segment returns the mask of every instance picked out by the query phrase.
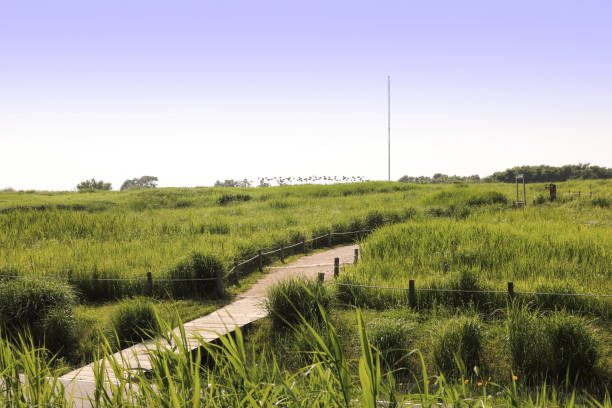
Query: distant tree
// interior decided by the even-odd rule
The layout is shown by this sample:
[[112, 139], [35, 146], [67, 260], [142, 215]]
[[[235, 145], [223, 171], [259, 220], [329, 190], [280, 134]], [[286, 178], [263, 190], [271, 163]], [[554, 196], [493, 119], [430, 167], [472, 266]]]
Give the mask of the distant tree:
[[477, 183], [481, 181], [480, 177], [478, 175], [464, 176], [459, 176], [455, 175], [451, 176], [441, 173], [436, 173], [431, 177], [425, 176], [421, 176], [415, 177], [406, 175], [401, 177], [398, 181], [405, 183], [430, 184], [439, 184], [462, 183]]
[[534, 166], [520, 166], [495, 173], [488, 178], [495, 182], [515, 182], [516, 176], [523, 173], [527, 182], [557, 182], [566, 181], [570, 179], [612, 179], [612, 168], [596, 166], [592, 166], [588, 163], [580, 163], [576, 165], [565, 165], [560, 167], [556, 167], [544, 165]]
[[128, 190], [148, 188], [153, 188], [157, 187], [158, 178], [154, 176], [143, 176], [139, 178], [127, 179], [122, 185], [120, 189], [121, 191]]
[[93, 177], [92, 179], [83, 181], [76, 186], [77, 190], [81, 192], [101, 190], [111, 190], [112, 186], [111, 183], [105, 183], [103, 180], [97, 181]]

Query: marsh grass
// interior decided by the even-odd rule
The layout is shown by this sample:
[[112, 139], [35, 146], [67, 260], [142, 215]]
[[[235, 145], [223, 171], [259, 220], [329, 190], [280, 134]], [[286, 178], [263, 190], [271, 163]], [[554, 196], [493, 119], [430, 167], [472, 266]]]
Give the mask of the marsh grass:
[[[597, 399], [572, 387], [563, 392], [546, 385], [529, 389], [515, 379], [507, 385], [499, 385], [492, 381], [463, 379], [451, 381], [442, 375], [433, 375], [428, 372], [419, 351], [412, 352], [421, 362], [421, 371], [409, 384], [398, 383], [393, 374], [382, 367], [379, 353], [372, 343], [362, 314], [357, 310], [355, 326], [359, 344], [359, 352], [354, 363], [342, 352], [336, 330], [323, 313], [328, 340], [324, 340], [317, 330], [304, 321], [306, 336], [311, 345], [313, 361], [291, 373], [281, 369], [276, 360], [269, 360], [261, 356], [252, 360], [241, 330], [237, 329], [233, 336], [222, 336], [217, 344], [201, 342], [201, 348], [191, 352], [184, 330], [172, 332], [166, 324], [163, 328], [166, 334], [155, 341], [151, 351], [152, 370], [148, 373], [128, 371], [121, 364], [121, 356], [113, 355], [108, 343], [100, 355], [101, 360], [94, 364], [95, 389], [90, 398], [91, 405], [98, 407], [226, 407], [231, 406], [254, 407], [283, 406], [288, 408], [309, 406], [374, 408], [381, 405], [400, 406], [417, 403], [423, 407], [446, 406], [481, 407], [517, 406], [536, 407], [611, 407], [609, 392]], [[0, 397], [0, 403], [7, 407], [23, 407], [27, 406], [62, 407], [72, 403], [57, 379], [58, 373], [45, 363], [40, 351], [26, 341], [18, 345], [7, 344], [0, 335], [0, 384], [4, 385]], [[168, 343], [176, 344], [174, 351], [164, 347]], [[110, 376], [117, 379], [111, 383], [107, 382]]]
[[300, 323], [303, 320], [312, 323], [319, 323], [323, 321], [323, 316], [322, 311], [329, 311], [332, 305], [334, 296], [331, 292], [329, 287], [313, 279], [298, 278], [283, 280], [268, 290], [266, 300], [265, 306], [271, 318], [274, 329], [278, 330], [289, 329]]
[[111, 317], [112, 326], [119, 346], [123, 348], [142, 341], [156, 336], [161, 333], [161, 327], [159, 321], [160, 316], [156, 308], [151, 300], [137, 296], [136, 298], [128, 299], [121, 301]]

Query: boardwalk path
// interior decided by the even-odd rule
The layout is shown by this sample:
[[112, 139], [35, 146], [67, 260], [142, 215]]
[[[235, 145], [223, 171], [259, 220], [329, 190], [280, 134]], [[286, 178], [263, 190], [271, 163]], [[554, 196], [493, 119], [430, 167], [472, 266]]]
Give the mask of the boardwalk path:
[[[283, 266], [267, 268], [269, 273], [260, 279], [249, 289], [240, 295], [230, 304], [212, 313], [184, 324], [185, 330], [190, 346], [194, 349], [199, 346], [198, 337], [211, 341], [234, 330], [236, 326], [242, 327], [267, 315], [264, 305], [265, 297], [267, 290], [276, 283], [286, 278], [298, 276], [314, 277], [320, 272], [324, 272], [326, 280], [333, 277], [333, 262], [336, 257], [340, 258], [340, 264], [349, 264], [353, 262], [355, 245], [349, 245], [302, 257], [291, 263]], [[76, 400], [85, 401], [94, 391], [94, 364], [92, 363], [59, 378], [65, 385], [68, 392], [73, 391]], [[152, 342], [144, 342], [122, 351], [123, 362], [124, 368], [141, 368], [146, 370], [151, 368], [147, 348], [152, 346]], [[118, 352], [115, 356], [119, 362], [122, 359]], [[112, 373], [107, 372], [113, 382]]]

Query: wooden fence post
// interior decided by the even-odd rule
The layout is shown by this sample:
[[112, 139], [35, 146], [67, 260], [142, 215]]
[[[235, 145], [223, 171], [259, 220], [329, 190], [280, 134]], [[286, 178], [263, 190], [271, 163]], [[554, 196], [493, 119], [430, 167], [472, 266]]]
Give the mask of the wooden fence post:
[[147, 278], [146, 287], [146, 291], [149, 296], [152, 296], [152, 274], [151, 272], [147, 272], [146, 276]]
[[323, 272], [319, 272], [318, 274], [318, 278], [317, 278], [320, 283], [324, 282], [324, 280], [325, 274]]
[[514, 299], [515, 295], [514, 290], [514, 286], [513, 282], [507, 282], [507, 288], [509, 300], [511, 301]]
[[335, 258], [334, 259], [334, 278], [337, 278], [339, 275], [339, 258], [337, 257]]
[[415, 281], [413, 280], [409, 280], [409, 305], [411, 308], [415, 308], [417, 304], [415, 285]]
[[280, 251], [280, 257], [281, 263], [285, 264], [284, 253], [284, 244], [281, 244]]
[[354, 251], [354, 264], [357, 264], [358, 262], [359, 253], [359, 249], [357, 248], [355, 248]]
[[240, 274], [239, 267], [238, 265], [239, 261], [237, 257], [235, 257], [234, 260], [234, 280], [236, 284], [239, 284]]
[[306, 253], [306, 240], [307, 239], [303, 238], [302, 245], [302, 250], [305, 255]]
[[332, 245], [332, 234], [331, 230], [328, 230], [328, 246], [331, 247]]
[[263, 270], [263, 262], [262, 249], [258, 250], [258, 268], [261, 273]]
[[224, 285], [223, 278], [224, 272], [221, 268], [216, 271], [216, 292], [219, 298], [220, 297], [224, 297], [225, 295]]

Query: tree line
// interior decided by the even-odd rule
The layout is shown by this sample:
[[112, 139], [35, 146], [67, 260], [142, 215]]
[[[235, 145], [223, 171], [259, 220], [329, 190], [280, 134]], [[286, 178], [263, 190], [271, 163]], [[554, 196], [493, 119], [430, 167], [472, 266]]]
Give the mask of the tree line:
[[[405, 183], [432, 184], [460, 183], [499, 182], [513, 183], [518, 175], [522, 174], [527, 182], [559, 182], [574, 179], [612, 179], [612, 168], [598, 166], [587, 163], [580, 163], [575, 165], [566, 165], [558, 167], [545, 165], [531, 166], [518, 166], [502, 171], [496, 172], [489, 176], [482, 178], [477, 175], [466, 176], [448, 175], [441, 173], [437, 173], [432, 176], [412, 176], [404, 175], [397, 181]], [[318, 177], [313, 176], [305, 178], [279, 177], [259, 179], [259, 187], [269, 186], [274, 182], [280, 185], [285, 185], [309, 183], [314, 183], [319, 181], [330, 182], [351, 182], [364, 181], [363, 177]], [[153, 188], [157, 187], [158, 178], [154, 176], [143, 176], [136, 178], [125, 180], [120, 189], [121, 191], [146, 188]], [[112, 184], [93, 178], [77, 184], [77, 190], [81, 192], [111, 190]], [[214, 187], [249, 187], [253, 185], [252, 181], [246, 179], [240, 180], [228, 179], [224, 181], [216, 181]]]
[[410, 183], [429, 184], [442, 183], [458, 183], [463, 182], [467, 183], [482, 182], [499, 182], [514, 183], [518, 175], [523, 175], [526, 182], [560, 182], [575, 179], [612, 179], [612, 168], [607, 168], [593, 165], [580, 163], [576, 165], [566, 165], [558, 167], [545, 165], [531, 166], [518, 166], [502, 171], [496, 172], [489, 176], [481, 178], [477, 175], [467, 176], [451, 176], [437, 172], [433, 177], [423, 176], [416, 177], [405, 175], [398, 180], [399, 182]]
[[[154, 176], [143, 176], [141, 177], [125, 180], [120, 189], [121, 191], [148, 188], [153, 188], [157, 187], [158, 178]], [[76, 188], [80, 192], [107, 191], [112, 189], [112, 184], [94, 178], [86, 180], [78, 184]]]

